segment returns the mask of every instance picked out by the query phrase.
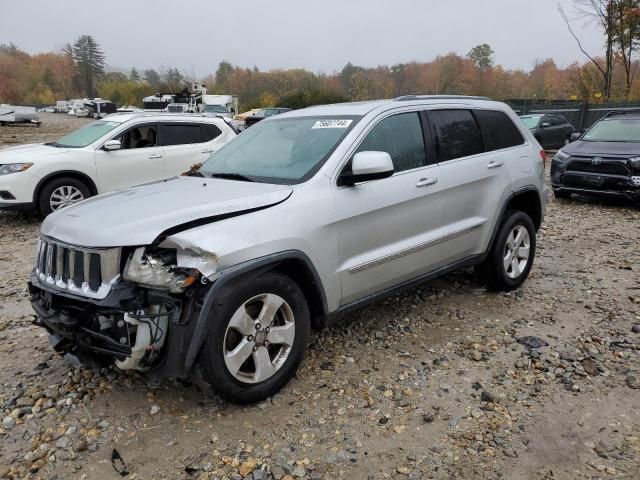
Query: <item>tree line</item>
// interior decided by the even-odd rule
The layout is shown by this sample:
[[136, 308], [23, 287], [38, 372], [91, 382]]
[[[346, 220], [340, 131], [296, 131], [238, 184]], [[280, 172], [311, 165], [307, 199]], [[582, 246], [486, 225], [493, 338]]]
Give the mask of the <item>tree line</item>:
[[[219, 63], [216, 70], [204, 78], [195, 78], [175, 67], [140, 70], [133, 68], [127, 73], [105, 71], [106, 56], [97, 41], [90, 35], [83, 35], [60, 51], [30, 55], [13, 44], [0, 45], [0, 102], [23, 104], [54, 104], [56, 100], [99, 96], [113, 101], [119, 105], [141, 105], [142, 97], [159, 92], [178, 92], [196, 82], [205, 84], [210, 93], [239, 95], [242, 109], [272, 106], [299, 108], [314, 104], [366, 100], [412, 94], [441, 94], [482, 95], [501, 100], [511, 99], [544, 100], [577, 100], [594, 102], [640, 99], [640, 84], [636, 79], [638, 64], [636, 56], [640, 43], [640, 0], [573, 0], [573, 9], [567, 12], [558, 8], [585, 59], [563, 68], [558, 67], [552, 58], [536, 60], [530, 70], [510, 70], [495, 64], [493, 48], [484, 43], [473, 48], [464, 56], [454, 53], [438, 56], [430, 61], [403, 63], [390, 66], [365, 67], [347, 63], [341, 70], [330, 73], [316, 73], [303, 69], [276, 69], [268, 71], [235, 65], [225, 60]], [[601, 52], [587, 52], [574, 29], [575, 23], [585, 19], [596, 23], [604, 35], [605, 41]]]

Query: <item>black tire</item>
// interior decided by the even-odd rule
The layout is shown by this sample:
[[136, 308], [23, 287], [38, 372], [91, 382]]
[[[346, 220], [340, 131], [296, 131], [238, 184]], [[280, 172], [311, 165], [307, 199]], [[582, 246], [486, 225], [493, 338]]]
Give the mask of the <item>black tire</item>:
[[50, 202], [51, 197], [54, 191], [59, 188], [68, 186], [77, 189], [82, 195], [84, 200], [92, 196], [91, 188], [83, 182], [75, 178], [69, 177], [59, 177], [47, 183], [41, 190], [37, 202], [38, 208], [41, 214], [46, 217], [53, 212]]
[[566, 191], [557, 190], [553, 190], [553, 195], [554, 193], [555, 198], [562, 199], [567, 199], [571, 198], [571, 193]]
[[[202, 387], [210, 388], [228, 401], [242, 404], [258, 402], [274, 395], [294, 376], [305, 354], [310, 328], [310, 317], [308, 305], [305, 297], [298, 285], [287, 276], [272, 271], [256, 277], [245, 280], [239, 280], [221, 291], [219, 296], [209, 314], [209, 331], [194, 369], [195, 383]], [[295, 334], [292, 347], [282, 366], [270, 377], [258, 383], [249, 383], [241, 381], [230, 372], [224, 358], [227, 327], [234, 313], [246, 302], [254, 297], [263, 294], [275, 294], [285, 300], [292, 310], [295, 326]]]
[[[532, 220], [527, 214], [521, 211], [513, 210], [508, 210], [505, 214], [493, 243], [484, 262], [476, 267], [476, 271], [482, 280], [490, 290], [499, 291], [510, 291], [518, 288], [525, 280], [528, 276], [535, 257], [536, 245], [536, 231]], [[507, 248], [507, 240], [512, 231], [519, 226], [524, 227], [529, 235], [530, 249], [528, 260], [526, 266], [517, 277], [513, 278], [508, 275], [504, 265], [504, 260]]]

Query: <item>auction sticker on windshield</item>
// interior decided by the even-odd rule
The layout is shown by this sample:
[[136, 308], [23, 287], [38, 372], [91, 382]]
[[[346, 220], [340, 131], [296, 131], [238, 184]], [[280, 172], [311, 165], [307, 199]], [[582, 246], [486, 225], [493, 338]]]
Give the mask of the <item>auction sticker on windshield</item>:
[[312, 127], [312, 129], [322, 129], [333, 128], [344, 129], [348, 128], [352, 121], [353, 120], [339, 119], [333, 120], [318, 120]]

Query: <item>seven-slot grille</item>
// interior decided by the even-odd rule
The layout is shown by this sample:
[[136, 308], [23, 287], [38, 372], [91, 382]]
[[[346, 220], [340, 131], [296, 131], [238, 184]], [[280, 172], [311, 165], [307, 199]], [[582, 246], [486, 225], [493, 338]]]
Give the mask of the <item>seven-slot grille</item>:
[[120, 263], [120, 248], [106, 248], [100, 249], [79, 247], [66, 244], [47, 238], [41, 237], [38, 242], [35, 272], [40, 281], [58, 289], [84, 296], [100, 299], [105, 298], [119, 277]]
[[629, 170], [625, 162], [621, 161], [610, 161], [602, 160], [602, 162], [598, 164], [594, 164], [591, 159], [586, 160], [572, 160], [569, 164], [566, 169], [567, 172], [579, 172], [598, 173], [603, 174], [627, 176], [629, 175]]

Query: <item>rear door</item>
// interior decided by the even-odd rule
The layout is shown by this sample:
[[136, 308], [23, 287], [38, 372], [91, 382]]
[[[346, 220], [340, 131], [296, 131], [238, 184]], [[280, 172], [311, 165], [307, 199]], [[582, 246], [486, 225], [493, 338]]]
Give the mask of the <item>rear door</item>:
[[158, 144], [158, 126], [156, 122], [149, 122], [134, 125], [111, 139], [120, 140], [122, 149], [111, 151], [106, 151], [101, 147], [94, 151], [98, 181], [98, 191], [102, 193], [165, 178], [164, 155], [163, 147]]
[[[486, 239], [490, 236], [497, 217], [500, 212], [501, 200], [509, 190], [511, 182], [506, 157], [500, 149], [485, 149], [485, 138], [474, 113], [468, 109], [447, 109], [427, 111], [430, 130], [436, 155], [440, 164], [443, 186], [443, 222], [447, 241], [446, 260], [450, 263], [484, 251], [486, 247]], [[485, 116], [488, 114], [480, 112], [479, 115]]]
[[[379, 120], [369, 131], [349, 157], [360, 151], [384, 151], [390, 154], [394, 164], [395, 175], [384, 179], [366, 182], [351, 186], [334, 185], [333, 197], [335, 205], [339, 255], [339, 271], [341, 278], [343, 304], [385, 289], [433, 269], [440, 257], [438, 240], [442, 221], [442, 185], [440, 181], [440, 170], [437, 164], [429, 163], [426, 156], [422, 113], [416, 111], [395, 114]], [[350, 166], [348, 162], [342, 171], [350, 171]]]
[[[192, 165], [203, 162], [212, 152], [214, 148], [205, 141], [210, 134], [205, 129], [202, 123], [198, 122], [173, 122], [160, 122], [160, 141], [164, 148], [165, 156], [165, 177], [172, 177], [188, 170]], [[216, 128], [217, 132], [216, 136], [220, 136], [220, 129]]]

